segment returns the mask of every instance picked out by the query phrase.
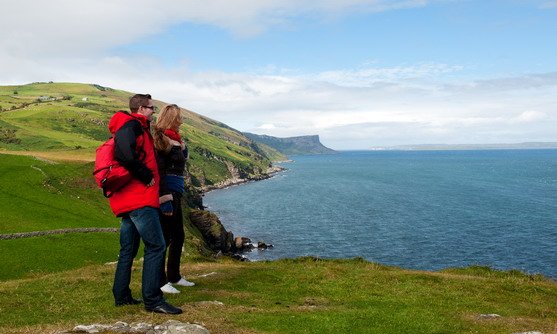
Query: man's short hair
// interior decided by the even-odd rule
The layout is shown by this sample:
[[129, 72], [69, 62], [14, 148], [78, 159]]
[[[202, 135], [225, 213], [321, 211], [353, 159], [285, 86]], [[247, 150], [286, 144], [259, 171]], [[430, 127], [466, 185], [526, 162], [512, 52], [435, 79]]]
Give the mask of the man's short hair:
[[150, 100], [152, 99], [150, 94], [137, 94], [133, 96], [132, 96], [129, 101], [129, 107], [132, 113], [133, 112], [137, 112], [141, 106], [148, 106]]

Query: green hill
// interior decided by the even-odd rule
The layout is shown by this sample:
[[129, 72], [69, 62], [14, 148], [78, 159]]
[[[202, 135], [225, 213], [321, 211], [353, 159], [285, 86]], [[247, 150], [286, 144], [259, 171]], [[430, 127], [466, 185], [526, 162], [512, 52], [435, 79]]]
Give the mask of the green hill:
[[[0, 154], [0, 201], [2, 205], [0, 209], [0, 263], [0, 281], [18, 278], [29, 277], [78, 268], [91, 263], [102, 263], [116, 261], [119, 249], [118, 234], [106, 231], [95, 233], [74, 233], [76, 229], [90, 228], [115, 229], [119, 228], [119, 220], [113, 214], [106, 199], [93, 181], [91, 173], [94, 163], [72, 162], [56, 162], [34, 157]], [[189, 221], [189, 207], [184, 207], [186, 226], [189, 230], [187, 246], [190, 254], [201, 254], [206, 246]], [[10, 238], [17, 233], [28, 233], [34, 231], [52, 232], [54, 230], [64, 230], [72, 233], [39, 236], [24, 238]]]
[[[94, 149], [110, 136], [107, 127], [108, 121], [115, 111], [121, 109], [128, 110], [128, 99], [133, 93], [96, 85], [69, 83], [35, 83], [27, 85], [0, 87], [0, 149], [11, 151], [56, 152], [60, 156], [77, 156], [90, 160], [94, 157]], [[249, 178], [265, 174], [273, 159], [279, 160], [283, 156], [271, 148], [259, 146], [240, 132], [221, 123], [184, 109], [185, 121], [181, 128], [190, 150], [190, 171], [194, 185], [200, 187], [214, 185], [232, 177], [233, 173], [243, 178]], [[168, 102], [154, 101], [160, 109]]]

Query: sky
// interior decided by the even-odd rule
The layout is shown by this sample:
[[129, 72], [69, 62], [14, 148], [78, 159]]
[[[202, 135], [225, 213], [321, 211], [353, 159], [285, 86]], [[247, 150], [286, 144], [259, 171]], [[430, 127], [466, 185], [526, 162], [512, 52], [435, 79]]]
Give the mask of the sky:
[[16, 85], [40, 81], [93, 83], [137, 93], [150, 93], [155, 99], [178, 105], [224, 123], [238, 130], [281, 137], [319, 134], [323, 144], [337, 150], [364, 149], [396, 145], [508, 143], [557, 141], [557, 0], [255, 0], [107, 0], [87, 1], [83, 0], [17, 1], [0, 0], [3, 16], [0, 22], [0, 85]]

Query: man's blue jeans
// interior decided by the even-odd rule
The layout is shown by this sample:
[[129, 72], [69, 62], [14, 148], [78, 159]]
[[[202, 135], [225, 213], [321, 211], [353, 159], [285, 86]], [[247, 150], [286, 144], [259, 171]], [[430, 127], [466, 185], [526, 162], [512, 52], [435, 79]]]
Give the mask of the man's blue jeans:
[[114, 279], [113, 292], [116, 303], [127, 301], [132, 298], [131, 291], [129, 287], [131, 278], [131, 270], [134, 259], [138, 252], [140, 238], [144, 243], [144, 257], [142, 279], [142, 295], [145, 308], [149, 309], [157, 306], [163, 303], [164, 299], [162, 294], [160, 280], [164, 264], [164, 253], [166, 247], [160, 223], [158, 210], [150, 207], [145, 207], [132, 211], [122, 219], [120, 233], [120, 252]]

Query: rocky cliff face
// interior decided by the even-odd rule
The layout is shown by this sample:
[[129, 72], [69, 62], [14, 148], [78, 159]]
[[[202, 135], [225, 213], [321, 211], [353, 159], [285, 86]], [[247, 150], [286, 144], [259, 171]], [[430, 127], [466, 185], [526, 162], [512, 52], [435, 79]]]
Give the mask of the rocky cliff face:
[[194, 227], [199, 231], [203, 240], [202, 241], [206, 247], [210, 250], [212, 254], [219, 254], [232, 256], [241, 259], [245, 259], [237, 253], [248, 251], [254, 248], [265, 249], [273, 247], [273, 246], [260, 241], [255, 245], [249, 238], [239, 236], [235, 237], [233, 233], [225, 229], [217, 216], [213, 213], [208, 211], [194, 209], [189, 212], [189, 220]]
[[194, 187], [189, 176], [186, 179], [187, 190], [184, 199], [184, 221], [187, 226], [191, 225], [195, 230], [199, 231], [200, 237], [194, 239], [199, 251], [213, 255], [219, 254], [232, 256], [241, 259], [245, 259], [238, 254], [255, 248], [266, 249], [273, 246], [260, 242], [253, 244], [249, 238], [239, 236], [235, 237], [232, 232], [227, 231], [218, 218], [214, 213], [205, 210], [203, 203], [203, 193], [210, 190], [222, 188], [247, 182], [260, 180], [268, 178], [285, 169], [279, 166], [270, 167], [263, 173], [256, 175], [246, 175], [242, 173], [231, 164], [226, 164], [232, 177], [228, 179], [211, 186], [198, 187]]
[[321, 143], [318, 135], [303, 136], [284, 138], [280, 138], [264, 135], [260, 135], [249, 133], [244, 133], [245, 136], [257, 143], [261, 143], [271, 147], [286, 155], [322, 154], [328, 154], [337, 153], [333, 150], [326, 147]]
[[204, 240], [209, 248], [216, 252], [220, 251], [225, 253], [235, 252], [234, 245], [235, 247], [233, 233], [226, 231], [219, 219], [214, 213], [208, 211], [196, 210], [192, 210], [190, 214], [190, 219], [192, 223], [200, 232]]

